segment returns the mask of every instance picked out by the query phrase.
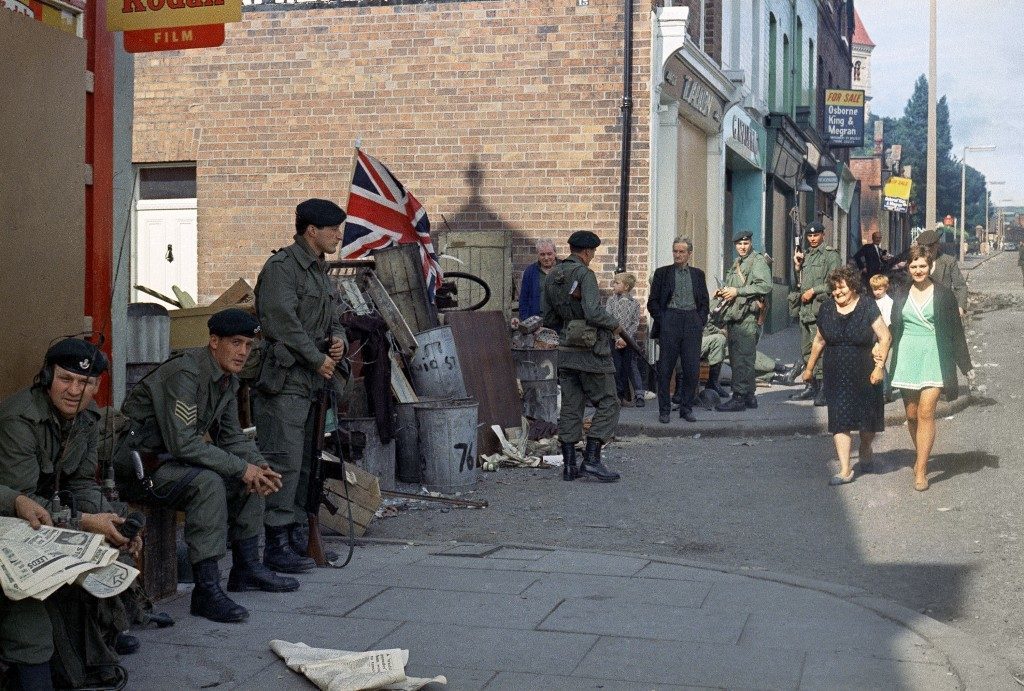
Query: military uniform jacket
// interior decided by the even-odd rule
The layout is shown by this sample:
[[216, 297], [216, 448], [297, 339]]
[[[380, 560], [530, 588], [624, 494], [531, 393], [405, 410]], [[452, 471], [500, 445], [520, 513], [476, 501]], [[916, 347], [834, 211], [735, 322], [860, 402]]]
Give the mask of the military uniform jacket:
[[132, 389], [121, 409], [129, 419], [129, 427], [119, 444], [115, 461], [121, 471], [131, 471], [129, 451], [151, 452], [185, 464], [200, 466], [214, 471], [224, 477], [241, 478], [248, 463], [258, 464], [264, 462], [255, 444], [243, 432], [238, 421], [237, 393], [239, 385], [238, 378], [221, 370], [207, 347], [183, 350], [161, 365]]
[[54, 508], [51, 503], [56, 476], [59, 472], [61, 490], [68, 490], [74, 495], [77, 511], [89, 513], [107, 512], [112, 510], [104, 498], [96, 481], [97, 457], [100, 414], [93, 403], [71, 422], [65, 422], [51, 405], [47, 391], [38, 386], [19, 391], [0, 404], [0, 515], [14, 515], [14, 501], [19, 494], [25, 494], [52, 512]]
[[799, 316], [801, 323], [815, 323], [821, 307], [830, 294], [828, 277], [831, 272], [842, 265], [842, 261], [838, 251], [827, 245], [823, 244], [816, 248], [806, 248], [802, 268], [799, 274], [800, 286], [799, 291], [802, 293], [809, 289], [814, 290], [814, 298], [808, 303], [801, 303], [799, 307]]
[[744, 259], [737, 258], [724, 279], [724, 287], [736, 287], [738, 295], [725, 310], [723, 317], [724, 323], [733, 323], [742, 321], [749, 316], [757, 316], [759, 300], [766, 300], [772, 289], [771, 270], [763, 256], [752, 250]]
[[328, 335], [344, 339], [344, 330], [338, 319], [333, 288], [321, 257], [316, 256], [302, 237], [296, 234], [293, 244], [275, 253], [265, 264], [258, 277], [255, 293], [257, 316], [261, 324], [264, 341], [261, 345], [262, 362], [256, 389], [265, 394], [287, 393], [311, 397], [323, 384], [318, 371], [325, 358], [324, 343]]
[[[560, 332], [559, 367], [594, 373], [613, 373], [615, 369], [611, 356], [612, 333], [620, 324], [600, 305], [600, 294], [594, 273], [575, 256], [571, 256], [555, 266], [544, 281], [541, 299], [541, 308], [545, 326]], [[579, 345], [570, 332], [583, 323], [596, 331], [596, 337], [590, 346]], [[578, 286], [580, 299], [573, 297], [571, 293]]]
[[968, 293], [966, 281], [955, 259], [941, 253], [934, 261], [931, 276], [933, 281], [950, 289], [954, 294], [959, 308], [966, 311]]

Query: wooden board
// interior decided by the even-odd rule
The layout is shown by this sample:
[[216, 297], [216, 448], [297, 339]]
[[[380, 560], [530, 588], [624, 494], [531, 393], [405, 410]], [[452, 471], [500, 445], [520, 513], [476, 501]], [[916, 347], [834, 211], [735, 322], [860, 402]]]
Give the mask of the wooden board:
[[131, 503], [130, 508], [144, 513], [146, 520], [143, 547], [139, 568], [142, 573], [143, 585], [148, 595], [155, 600], [175, 594], [177, 590], [177, 534], [176, 519], [177, 513], [173, 510], [152, 505]]
[[419, 399], [407, 377], [406, 377], [402, 368], [402, 363], [397, 353], [391, 352], [390, 357], [392, 365], [391, 370], [391, 385], [392, 391], [399, 403], [414, 403], [419, 401]]
[[411, 356], [415, 351], [418, 345], [412, 331], [395, 303], [373, 271], [366, 271], [363, 276], [366, 292], [376, 307], [381, 317], [386, 323], [395, 342], [399, 347], [404, 355]]
[[236, 282], [211, 303], [210, 306], [223, 307], [227, 308], [242, 303], [252, 303], [254, 300], [254, 288], [243, 278], [239, 278]]
[[[349, 477], [348, 496], [352, 504], [352, 518], [355, 536], [362, 536], [382, 502], [382, 497], [377, 477], [353, 464], [346, 462], [344, 468]], [[325, 492], [338, 509], [337, 514], [331, 515], [323, 506], [320, 511], [320, 520], [321, 526], [345, 536], [349, 535], [348, 509], [345, 498], [345, 489], [341, 480], [330, 478], [325, 481]]]
[[490, 427], [498, 424], [501, 428], [518, 427], [521, 423], [522, 402], [516, 377], [509, 333], [504, 314], [497, 311], [476, 311], [472, 312], [449, 312], [445, 317], [451, 327], [462, 371], [467, 374], [465, 384], [468, 395], [479, 402], [478, 421], [480, 425], [478, 436], [478, 448], [483, 455], [501, 451], [500, 443]]
[[376, 275], [414, 334], [439, 326], [436, 309], [428, 300], [420, 259], [419, 244], [404, 244], [377, 250], [373, 254]]
[[[510, 316], [513, 303], [514, 291], [511, 251], [511, 230], [498, 231], [443, 231], [438, 234], [439, 255], [448, 255], [456, 259], [442, 258], [440, 263], [443, 271], [459, 271], [476, 275], [485, 281], [491, 289], [491, 297], [483, 308], [487, 310], [496, 310]], [[458, 281], [459, 294], [458, 299], [460, 306], [473, 305], [483, 297], [483, 289], [464, 281]]]

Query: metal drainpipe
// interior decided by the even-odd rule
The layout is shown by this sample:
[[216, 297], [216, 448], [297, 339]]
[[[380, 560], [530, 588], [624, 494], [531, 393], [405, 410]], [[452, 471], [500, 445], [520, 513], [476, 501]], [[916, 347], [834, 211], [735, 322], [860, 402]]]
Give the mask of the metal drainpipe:
[[616, 263], [617, 271], [622, 272], [626, 267], [626, 254], [628, 215], [632, 112], [633, 104], [631, 95], [632, 85], [633, 0], [624, 0], [624, 28], [623, 95], [621, 107], [621, 125], [622, 129], [621, 150], [618, 244], [618, 250]]

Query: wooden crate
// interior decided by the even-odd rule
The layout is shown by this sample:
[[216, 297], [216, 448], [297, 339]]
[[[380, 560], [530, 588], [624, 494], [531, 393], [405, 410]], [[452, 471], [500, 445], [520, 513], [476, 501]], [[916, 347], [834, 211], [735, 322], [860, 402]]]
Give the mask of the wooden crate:
[[[362, 536], [382, 502], [382, 498], [378, 477], [346, 461], [344, 467], [349, 479], [348, 496], [352, 503], [352, 518], [354, 536]], [[337, 514], [332, 515], [321, 506], [320, 515], [321, 526], [344, 536], [349, 535], [348, 508], [345, 497], [345, 489], [340, 479], [340, 469], [337, 464], [332, 463], [327, 465], [328, 477], [325, 483], [325, 494], [338, 508]]]
[[177, 590], [177, 530], [176, 511], [147, 504], [133, 504], [130, 509], [144, 513], [146, 520], [143, 549], [139, 567], [142, 573], [143, 585], [148, 595], [155, 600], [175, 594]]

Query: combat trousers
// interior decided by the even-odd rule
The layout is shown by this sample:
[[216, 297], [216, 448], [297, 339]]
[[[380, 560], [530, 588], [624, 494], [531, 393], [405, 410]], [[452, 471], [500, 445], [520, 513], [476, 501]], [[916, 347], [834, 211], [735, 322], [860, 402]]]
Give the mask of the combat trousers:
[[258, 395], [253, 399], [254, 419], [257, 430], [257, 445], [273, 469], [282, 475], [282, 489], [266, 498], [265, 526], [279, 527], [306, 522], [305, 503], [312, 463], [312, 446], [317, 410], [312, 400], [305, 396], [289, 394], [280, 394], [273, 396]]
[[616, 393], [614, 373], [597, 373], [559, 367], [558, 374], [561, 391], [561, 406], [558, 424], [558, 432], [560, 441], [574, 444], [583, 439], [583, 418], [585, 406], [588, 400], [592, 402], [596, 408], [588, 436], [599, 439], [604, 442], [610, 439], [613, 435], [618, 421], [620, 406]]
[[747, 396], [755, 393], [755, 369], [756, 349], [759, 337], [759, 329], [755, 316], [751, 315], [738, 322], [732, 322], [728, 324], [727, 329], [729, 360], [732, 373], [731, 388], [734, 396]]
[[[162, 505], [185, 512], [184, 538], [188, 547], [190, 563], [194, 564], [209, 558], [219, 559], [225, 555], [227, 542], [248, 539], [261, 533], [264, 504], [263, 497], [256, 494], [250, 494], [240, 479], [223, 477], [212, 470], [202, 469], [176, 496], [164, 501], [153, 499]], [[181, 478], [195, 468], [190, 465], [168, 460], [152, 475], [154, 495], [161, 495], [170, 491]]]
[[727, 339], [726, 335], [716, 333], [703, 336], [702, 341], [700, 357], [708, 362], [709, 366], [713, 366], [721, 363], [725, 361], [727, 353]]
[[675, 367], [678, 361], [682, 380], [681, 405], [682, 409], [692, 409], [699, 377], [699, 365], [703, 326], [699, 313], [695, 310], [681, 310], [669, 309], [660, 321], [658, 376], [658, 394], [659, 412], [665, 414], [671, 411], [669, 389]]
[[[816, 322], [805, 323], [801, 321], [800, 326], [802, 360], [806, 363], [808, 360], [811, 352], [812, 346], [817, 330]], [[822, 369], [823, 358], [820, 357], [813, 370], [814, 379], [821, 380], [823, 376]]]
[[52, 625], [44, 602], [31, 598], [13, 601], [0, 594], [0, 659], [8, 663], [23, 665], [43, 664], [49, 661], [54, 653]]

